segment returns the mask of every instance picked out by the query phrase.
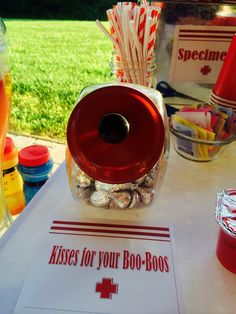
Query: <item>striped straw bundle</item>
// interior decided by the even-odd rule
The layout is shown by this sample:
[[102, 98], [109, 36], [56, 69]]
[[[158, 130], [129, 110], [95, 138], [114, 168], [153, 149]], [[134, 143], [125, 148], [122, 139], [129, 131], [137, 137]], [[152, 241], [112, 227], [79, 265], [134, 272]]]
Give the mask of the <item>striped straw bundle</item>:
[[119, 2], [111, 9], [107, 10], [107, 14], [110, 32], [108, 32], [98, 19], [96, 22], [98, 26], [107, 36], [113, 42], [114, 52], [114, 71], [116, 76], [116, 80], [120, 82], [127, 82], [152, 87], [155, 74], [156, 65], [155, 60], [155, 45], [157, 34], [158, 25], [160, 17], [160, 7], [152, 6], [148, 5], [146, 1], [143, 1], [140, 5], [130, 2]]

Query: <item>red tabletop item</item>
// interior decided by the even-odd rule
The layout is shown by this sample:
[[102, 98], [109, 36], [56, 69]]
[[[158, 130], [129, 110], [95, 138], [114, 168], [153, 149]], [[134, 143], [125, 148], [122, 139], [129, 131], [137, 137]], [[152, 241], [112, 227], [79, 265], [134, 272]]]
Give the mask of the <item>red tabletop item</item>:
[[40, 145], [32, 145], [21, 149], [21, 151], [19, 153], [19, 163], [24, 166], [33, 167], [39, 166], [44, 164], [48, 162], [50, 159], [50, 154], [49, 150], [46, 146]]
[[129, 182], [141, 177], [151, 170], [159, 159], [163, 149], [165, 137], [165, 131], [162, 118], [154, 102], [148, 97], [139, 91], [125, 86], [115, 86], [100, 87], [81, 99], [74, 109], [68, 121], [67, 134], [67, 141], [69, 150], [73, 158], [79, 167], [88, 175], [94, 179], [104, 182], [114, 184]]
[[219, 260], [223, 266], [231, 272], [236, 274], [236, 261], [235, 263], [236, 257], [236, 239], [231, 236], [226, 232], [224, 230], [220, 229], [218, 238], [217, 245], [216, 253]]
[[231, 189], [227, 189], [222, 191], [217, 194], [217, 200], [215, 214], [216, 219], [220, 227], [220, 229], [217, 244], [216, 253], [219, 260], [223, 266], [231, 272], [236, 274], [236, 190]]
[[220, 71], [215, 85], [212, 92], [211, 99], [211, 103], [220, 105], [232, 108], [235, 112], [236, 108], [236, 70], [235, 72], [236, 64], [236, 33], [233, 37], [230, 45], [224, 62]]
[[6, 137], [4, 149], [4, 155], [6, 155], [13, 151], [13, 149], [14, 151], [16, 147], [15, 146], [13, 139], [9, 137]]
[[4, 154], [2, 167], [4, 171], [5, 170], [9, 168], [14, 167], [18, 162], [18, 151], [12, 138], [8, 137], [6, 137], [4, 149]]
[[209, 21], [209, 25], [220, 26], [236, 26], [236, 17], [234, 16], [216, 16], [213, 20]]

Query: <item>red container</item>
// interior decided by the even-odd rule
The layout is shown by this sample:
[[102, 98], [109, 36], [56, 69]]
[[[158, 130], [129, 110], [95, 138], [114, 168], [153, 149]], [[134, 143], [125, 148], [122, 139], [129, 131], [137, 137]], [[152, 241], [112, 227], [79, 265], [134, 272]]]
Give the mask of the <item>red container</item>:
[[232, 272], [236, 274], [236, 237], [232, 236], [222, 229], [220, 229], [218, 237], [216, 252], [218, 258], [222, 265], [227, 269]]
[[233, 109], [233, 111], [236, 111], [236, 91], [235, 87], [236, 81], [236, 71], [232, 71], [232, 69], [235, 69], [236, 63], [236, 33], [232, 38], [232, 40], [227, 52], [227, 54], [218, 76], [216, 83], [212, 91], [211, 97], [210, 101], [212, 105], [218, 105]]
[[224, 267], [236, 275], [236, 190], [232, 189], [225, 189], [217, 194], [217, 199], [215, 213], [215, 217], [220, 227], [217, 244], [216, 250], [216, 254], [219, 260]]

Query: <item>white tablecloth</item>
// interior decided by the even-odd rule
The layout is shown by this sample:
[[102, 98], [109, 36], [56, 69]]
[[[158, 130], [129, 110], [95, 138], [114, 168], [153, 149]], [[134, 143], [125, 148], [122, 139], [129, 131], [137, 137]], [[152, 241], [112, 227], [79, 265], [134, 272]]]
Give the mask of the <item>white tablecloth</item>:
[[47, 231], [52, 218], [67, 216], [74, 218], [122, 219], [136, 221], [150, 221], [154, 224], [172, 224], [175, 232], [177, 265], [182, 291], [185, 314], [236, 314], [236, 276], [223, 268], [216, 257], [215, 252], [218, 230], [218, 226], [214, 218], [214, 213], [216, 194], [219, 190], [226, 188], [236, 188], [236, 143], [233, 143], [221, 159], [206, 163], [199, 163], [186, 160], [178, 155], [171, 149], [165, 178], [161, 189], [155, 201], [149, 209], [123, 211], [119, 210], [107, 210], [91, 208], [73, 200], [69, 189], [64, 162], [0, 240], [0, 314], [7, 314], [13, 313], [15, 305], [29, 267], [42, 237]]

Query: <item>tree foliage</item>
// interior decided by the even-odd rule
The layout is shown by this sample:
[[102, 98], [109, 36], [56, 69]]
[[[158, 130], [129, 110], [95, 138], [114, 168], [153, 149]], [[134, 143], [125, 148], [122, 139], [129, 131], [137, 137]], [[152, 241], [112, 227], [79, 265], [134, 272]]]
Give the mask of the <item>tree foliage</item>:
[[98, 0], [100, 1], [92, 0], [88, 1], [76, 0], [33, 0], [8, 0], [6, 1], [0, 0], [1, 3], [0, 8], [0, 16], [4, 18], [27, 18], [34, 19], [32, 18], [41, 19], [64, 19], [87, 20], [94, 20], [98, 18], [102, 20], [106, 19], [106, 10], [110, 9], [118, 1], [108, 0]]

